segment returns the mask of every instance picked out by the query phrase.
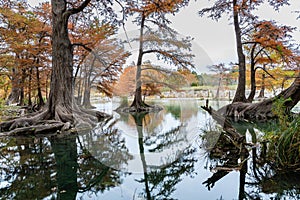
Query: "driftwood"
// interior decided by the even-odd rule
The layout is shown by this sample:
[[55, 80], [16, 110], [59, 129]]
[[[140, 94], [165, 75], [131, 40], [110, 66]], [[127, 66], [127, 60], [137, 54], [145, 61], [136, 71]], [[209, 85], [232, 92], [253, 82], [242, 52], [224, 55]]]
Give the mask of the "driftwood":
[[209, 157], [212, 158], [220, 160], [221, 162], [213, 168], [213, 171], [215, 171], [212, 176], [202, 183], [203, 184], [210, 190], [213, 186], [214, 188], [215, 183], [221, 179], [232, 171], [241, 171], [245, 168], [249, 154], [248, 150], [245, 148], [245, 144], [241, 142], [240, 146], [236, 146], [228, 136], [226, 136], [227, 132], [226, 134], [222, 134], [218, 141], [214, 147], [214, 148], [210, 150], [210, 154]]
[[208, 107], [208, 102], [206, 106], [201, 106], [201, 108], [208, 112], [217, 123], [223, 127], [223, 129], [235, 145], [238, 146], [245, 140], [245, 136], [244, 136], [237, 132], [237, 131], [231, 124], [230, 120], [219, 114], [219, 113], [209, 106]]

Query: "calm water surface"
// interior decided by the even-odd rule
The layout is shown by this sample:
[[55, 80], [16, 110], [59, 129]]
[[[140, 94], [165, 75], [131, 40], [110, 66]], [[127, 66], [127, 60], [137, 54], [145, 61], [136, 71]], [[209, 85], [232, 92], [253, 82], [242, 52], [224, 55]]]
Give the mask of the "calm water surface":
[[[163, 106], [164, 110], [158, 113], [142, 114], [138, 115], [120, 114], [112, 111], [120, 104], [109, 102], [96, 105], [97, 109], [112, 114], [113, 118], [102, 123], [92, 131], [88, 132], [79, 131], [77, 135], [69, 136], [34, 138], [0, 138], [0, 199], [93, 199], [117, 200], [160, 199], [183, 199], [192, 200], [197, 199], [212, 200], [223, 199], [228, 200], [245, 198], [250, 199], [299, 199], [299, 181], [295, 180], [291, 185], [274, 183], [274, 172], [267, 167], [255, 170], [253, 166], [253, 153], [249, 156], [248, 160], [225, 158], [214, 156], [208, 151], [218, 145], [220, 133], [211, 117], [199, 107], [205, 102], [193, 100], [161, 100], [155, 103]], [[239, 171], [240, 162], [247, 162], [246, 169]], [[228, 169], [228, 163], [235, 163], [237, 167]], [[253, 140], [251, 133], [246, 132], [247, 140]], [[215, 173], [219, 167], [227, 169], [221, 173]], [[216, 102], [212, 104], [213, 108], [219, 106]], [[255, 130], [258, 138], [260, 132]], [[232, 153], [229, 149], [227, 155]], [[204, 137], [209, 132], [209, 137]], [[291, 182], [292, 178], [286, 178]], [[206, 185], [202, 183], [208, 181]], [[285, 179], [281, 177], [277, 179]]]

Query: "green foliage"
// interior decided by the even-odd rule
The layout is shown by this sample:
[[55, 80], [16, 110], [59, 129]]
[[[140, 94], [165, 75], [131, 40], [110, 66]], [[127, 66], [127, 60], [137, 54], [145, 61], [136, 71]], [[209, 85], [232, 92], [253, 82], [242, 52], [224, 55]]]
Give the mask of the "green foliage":
[[300, 118], [299, 116], [295, 119], [294, 119], [286, 129], [279, 137], [277, 142], [275, 142], [276, 148], [277, 149], [276, 153], [277, 161], [279, 162], [280, 166], [284, 167], [299, 168], [300, 166]]
[[286, 112], [286, 105], [285, 107], [286, 102], [291, 101], [291, 98], [285, 99], [283, 97], [279, 97], [273, 104], [272, 111], [274, 115], [278, 117], [279, 122], [280, 126], [282, 129], [286, 129], [288, 127], [289, 123], [289, 117]]
[[5, 114], [4, 115], [4, 110], [5, 100], [0, 98], [0, 122], [4, 120], [2, 119]]
[[0, 109], [2, 109], [3, 108], [5, 104], [5, 100], [0, 98]]
[[199, 84], [198, 82], [193, 82], [192, 84], [191, 82], [191, 87], [195, 87], [200, 85]]
[[278, 117], [278, 121], [277, 125], [272, 124], [272, 130], [266, 131], [265, 138], [270, 142], [269, 147], [268, 156], [270, 160], [274, 161], [275, 165], [279, 168], [300, 169], [300, 115], [292, 119], [286, 114], [285, 103], [292, 99], [286, 99], [280, 98], [276, 100], [276, 101], [272, 110], [274, 114]]

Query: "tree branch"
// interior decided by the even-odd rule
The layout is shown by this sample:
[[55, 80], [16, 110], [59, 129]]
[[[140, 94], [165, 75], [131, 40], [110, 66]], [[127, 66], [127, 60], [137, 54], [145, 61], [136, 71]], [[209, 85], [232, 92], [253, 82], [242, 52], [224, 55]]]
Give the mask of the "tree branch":
[[255, 68], [255, 72], [257, 69], [261, 69], [265, 72], [272, 78], [275, 80], [276, 80], [274, 76], [270, 74], [267, 70], [262, 67], [259, 66]]
[[82, 2], [82, 4], [76, 8], [68, 9], [66, 12], [66, 13], [68, 16], [79, 13], [80, 12], [84, 10], [84, 8], [86, 8], [91, 1], [92, 0], [84, 0], [86, 1]]
[[154, 50], [149, 50], [141, 52], [144, 54], [157, 53], [163, 56], [163, 57], [171, 59], [171, 60], [175, 65], [179, 65], [178, 64], [182, 66], [183, 67], [185, 67], [190, 66], [194, 68], [194, 66], [191, 62], [179, 59], [178, 59], [176, 55], [172, 55], [172, 54], [166, 51], [158, 50], [152, 49]]
[[103, 66], [105, 66], [108, 64], [102, 59], [101, 59], [99, 55], [90, 48], [85, 45], [81, 43], [73, 43], [72, 46], [78, 46], [82, 47], [87, 50], [87, 51], [92, 53]]
[[271, 63], [272, 66], [273, 62], [273, 61], [269, 54], [265, 51], [265, 48], [264, 48], [262, 49], [261, 49], [263, 53], [267, 56]]
[[247, 42], [243, 42], [242, 45], [251, 44], [261, 44], [258, 42], [253, 41], [249, 41]]

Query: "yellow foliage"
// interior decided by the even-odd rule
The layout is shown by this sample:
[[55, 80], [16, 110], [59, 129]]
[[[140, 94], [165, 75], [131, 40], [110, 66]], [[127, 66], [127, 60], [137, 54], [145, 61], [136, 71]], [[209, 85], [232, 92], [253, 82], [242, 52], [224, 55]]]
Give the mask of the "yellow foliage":
[[[274, 89], [284, 88], [288, 87], [294, 80], [293, 76], [294, 77], [296, 73], [294, 70], [286, 70], [281, 67], [277, 67], [273, 69], [265, 69], [275, 78], [273, 78], [264, 71], [261, 69], [256, 70], [256, 83], [257, 89], [260, 89], [262, 87], [263, 81], [262, 79], [263, 75], [264, 74], [265, 74], [265, 78], [264, 83], [266, 89], [270, 91]], [[250, 71], [248, 70], [246, 74], [247, 74], [247, 85], [250, 86]]]

